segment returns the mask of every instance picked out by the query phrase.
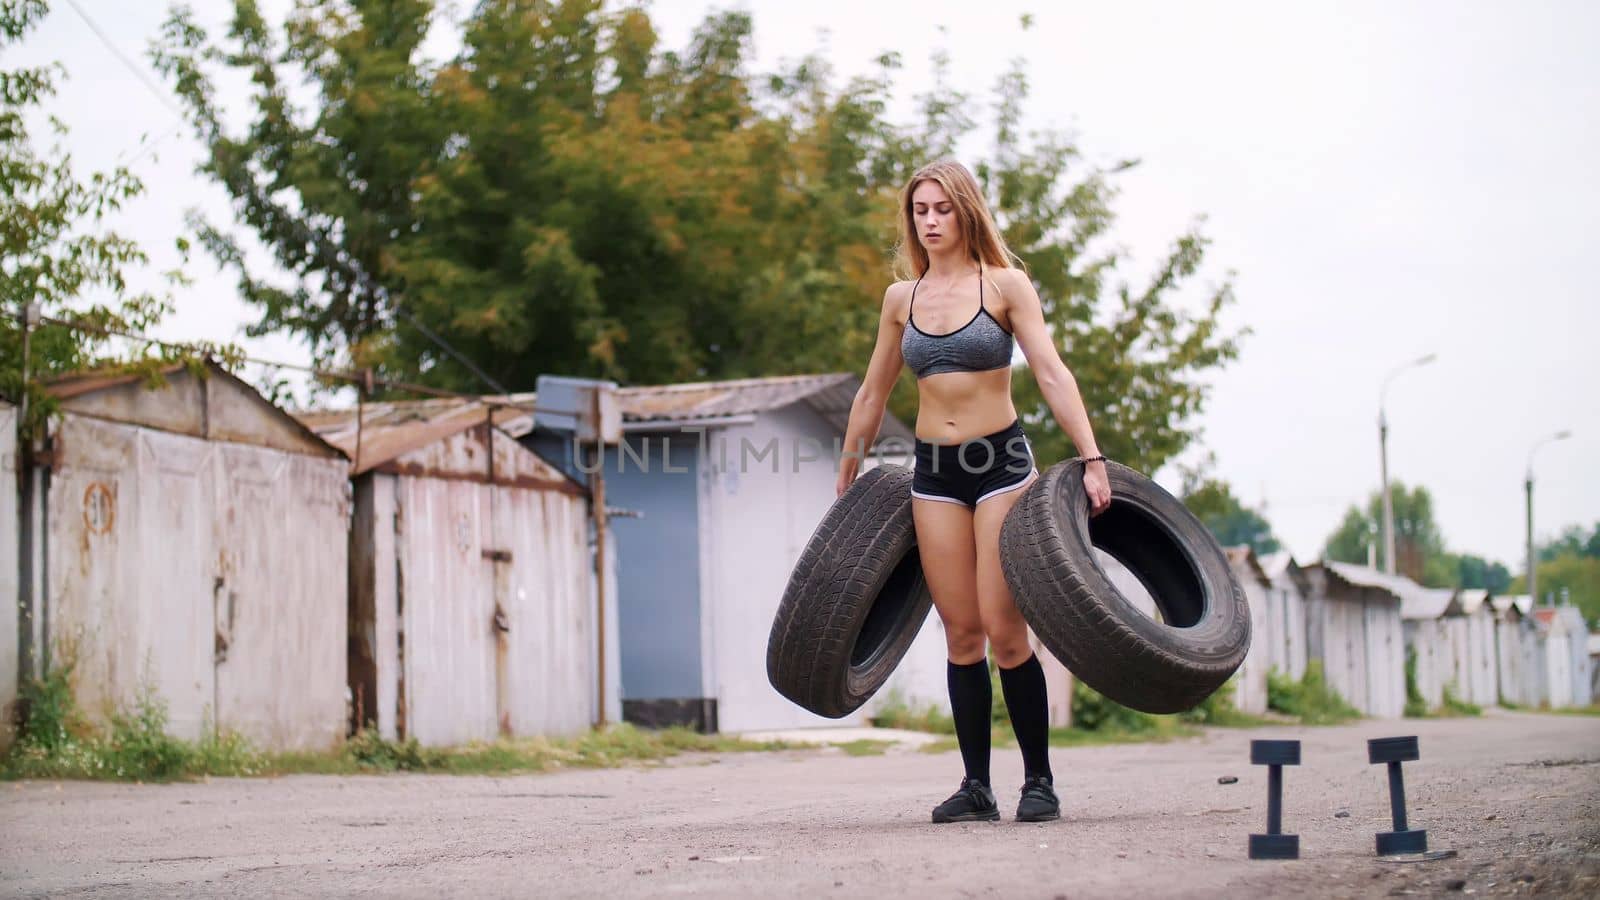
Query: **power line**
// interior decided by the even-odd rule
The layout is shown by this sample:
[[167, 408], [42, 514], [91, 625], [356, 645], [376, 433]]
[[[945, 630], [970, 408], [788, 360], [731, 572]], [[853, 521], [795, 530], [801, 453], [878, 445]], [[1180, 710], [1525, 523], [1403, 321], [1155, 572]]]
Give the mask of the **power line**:
[[[308, 373], [314, 376], [359, 385], [381, 386], [393, 390], [445, 399], [458, 399], [484, 403], [493, 407], [533, 412], [537, 410], [535, 404], [510, 400], [511, 393], [504, 390], [499, 397], [467, 393], [372, 376], [366, 371], [331, 370], [313, 366], [242, 355], [235, 357], [241, 362]], [[190, 343], [168, 341], [133, 332], [110, 328], [79, 320], [44, 316], [39, 318], [40, 323], [63, 327], [107, 337], [118, 337], [160, 347], [211, 356], [214, 349]], [[22, 317], [5, 311], [0, 316], [20, 322]]]
[[[100, 40], [181, 123], [178, 129], [152, 142], [129, 165], [141, 160], [163, 142], [171, 137], [187, 123], [182, 112], [150, 77], [120, 49], [94, 21], [76, 0], [65, 0]], [[413, 316], [398, 301], [394, 306], [395, 311], [424, 336], [481, 381], [501, 395], [509, 395], [509, 391], [498, 381]], [[376, 294], [370, 276], [365, 271], [357, 269], [356, 273], [366, 288]], [[321, 235], [313, 235], [321, 244]]]
[[94, 21], [76, 0], [65, 0], [69, 5], [100, 40], [164, 106], [182, 121], [183, 117], [182, 112], [148, 74], [127, 56]]

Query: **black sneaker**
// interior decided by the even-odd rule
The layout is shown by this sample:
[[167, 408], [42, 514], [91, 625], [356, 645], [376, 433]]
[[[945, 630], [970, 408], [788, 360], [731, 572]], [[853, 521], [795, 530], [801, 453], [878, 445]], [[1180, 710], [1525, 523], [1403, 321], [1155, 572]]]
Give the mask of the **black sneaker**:
[[1045, 776], [1029, 776], [1025, 780], [1016, 814], [1016, 822], [1040, 822], [1056, 820], [1060, 818], [1060, 805], [1049, 778]]
[[960, 789], [948, 799], [934, 809], [932, 813], [932, 822], [937, 823], [980, 821], [998, 821], [1000, 815], [994, 795], [991, 789], [975, 778], [968, 778], [963, 781]]

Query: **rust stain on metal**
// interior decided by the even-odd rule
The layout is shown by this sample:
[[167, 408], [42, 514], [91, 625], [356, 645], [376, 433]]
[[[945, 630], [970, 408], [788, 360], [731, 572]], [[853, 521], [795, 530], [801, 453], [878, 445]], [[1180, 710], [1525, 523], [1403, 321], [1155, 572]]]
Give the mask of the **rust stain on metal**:
[[83, 501], [83, 516], [86, 529], [90, 534], [101, 535], [109, 533], [113, 529], [115, 518], [115, 499], [109, 487], [103, 482], [96, 481], [89, 484], [85, 490]]

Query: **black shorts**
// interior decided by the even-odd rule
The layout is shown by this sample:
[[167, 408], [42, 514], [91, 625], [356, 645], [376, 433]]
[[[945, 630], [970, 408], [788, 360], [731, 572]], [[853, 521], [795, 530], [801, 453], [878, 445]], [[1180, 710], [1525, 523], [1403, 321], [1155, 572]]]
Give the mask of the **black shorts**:
[[915, 464], [912, 491], [913, 498], [962, 504], [972, 508], [985, 499], [1019, 489], [1028, 484], [1037, 473], [1032, 452], [1019, 421], [1014, 421], [1010, 426], [996, 433], [957, 444], [935, 444], [918, 439], [915, 443]]

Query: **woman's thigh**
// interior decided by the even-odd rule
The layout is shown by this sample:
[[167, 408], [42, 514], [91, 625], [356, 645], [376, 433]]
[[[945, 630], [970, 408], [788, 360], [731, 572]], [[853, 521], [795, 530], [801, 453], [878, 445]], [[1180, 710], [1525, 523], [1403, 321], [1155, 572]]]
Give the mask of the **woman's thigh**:
[[959, 664], [970, 664], [984, 657], [983, 625], [979, 610], [973, 535], [973, 511], [962, 504], [920, 499], [912, 499], [913, 515], [922, 567], [937, 611], [945, 628], [950, 660]]
[[992, 496], [979, 503], [973, 515], [973, 533], [975, 541], [975, 565], [977, 598], [983, 627], [993, 647], [996, 663], [1006, 669], [1023, 663], [1031, 652], [1027, 639], [1027, 626], [1016, 605], [1003, 573], [1000, 560], [1000, 530], [1006, 516], [1024, 492], [1021, 488]]

